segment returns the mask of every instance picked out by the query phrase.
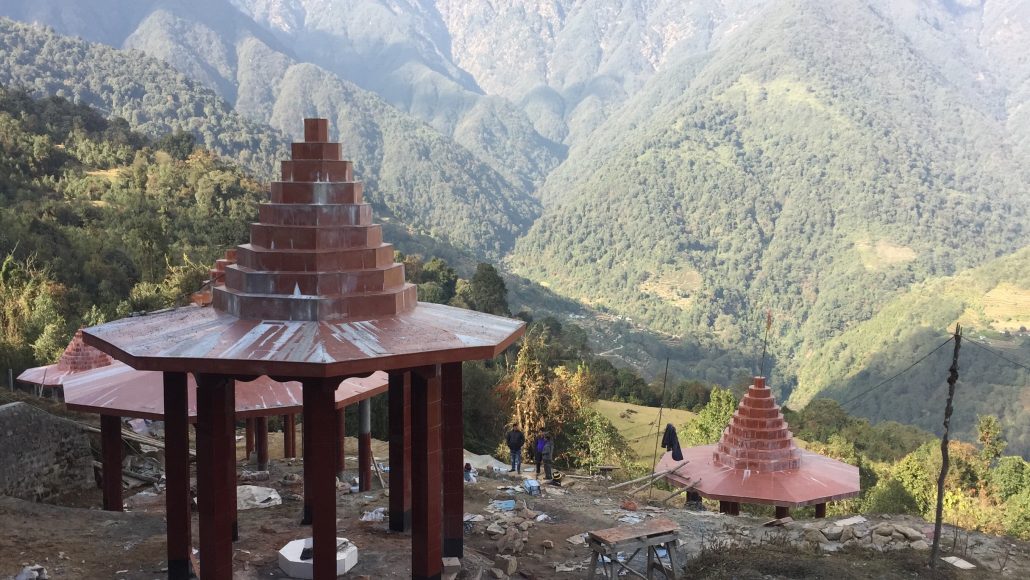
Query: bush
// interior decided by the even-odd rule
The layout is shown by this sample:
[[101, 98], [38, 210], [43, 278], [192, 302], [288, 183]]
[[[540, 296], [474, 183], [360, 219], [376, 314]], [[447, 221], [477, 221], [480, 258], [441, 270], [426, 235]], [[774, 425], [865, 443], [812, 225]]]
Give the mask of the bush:
[[1025, 540], [1030, 540], [1030, 487], [1025, 487], [1021, 492], [1009, 498], [1004, 507], [1005, 514], [1003, 519], [1006, 533], [1012, 536]]
[[881, 480], [866, 493], [862, 511], [869, 513], [888, 514], [920, 514], [919, 506], [913, 496], [900, 481], [892, 478], [886, 478]]

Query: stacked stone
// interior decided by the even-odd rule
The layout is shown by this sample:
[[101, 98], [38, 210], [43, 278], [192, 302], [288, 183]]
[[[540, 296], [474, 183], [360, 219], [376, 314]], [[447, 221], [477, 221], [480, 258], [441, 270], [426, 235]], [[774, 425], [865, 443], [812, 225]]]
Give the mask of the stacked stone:
[[740, 403], [713, 454], [716, 463], [727, 467], [762, 472], [773, 472], [799, 469], [801, 454], [794, 442], [783, 415], [763, 377], [755, 377], [754, 382]]
[[326, 119], [306, 119], [304, 125], [306, 141], [292, 144], [292, 159], [282, 162], [281, 181], [272, 182], [270, 202], [261, 204], [259, 223], [251, 224], [251, 241], [237, 249], [235, 264], [224, 263], [224, 285], [213, 288], [213, 307], [242, 319], [306, 321], [327, 320], [364, 320], [394, 315], [413, 309], [417, 302], [415, 285], [406, 283], [403, 265], [393, 261], [393, 245], [382, 242], [382, 226], [372, 224], [371, 207], [362, 201], [362, 183], [354, 181], [352, 162], [340, 159], [340, 143], [328, 142], [328, 127]]
[[84, 343], [81, 330], [78, 330], [55, 366], [56, 370], [73, 374], [109, 365], [113, 362], [110, 356]]

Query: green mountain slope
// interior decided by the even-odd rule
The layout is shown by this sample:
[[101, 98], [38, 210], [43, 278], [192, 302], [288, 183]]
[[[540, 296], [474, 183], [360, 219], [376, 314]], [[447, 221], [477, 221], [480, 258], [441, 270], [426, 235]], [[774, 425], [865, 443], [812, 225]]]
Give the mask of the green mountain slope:
[[[241, 72], [241, 112], [263, 114], [274, 126], [289, 127], [291, 133], [299, 133], [302, 116], [329, 116], [361, 178], [366, 181], [369, 198], [378, 209], [413, 228], [483, 255], [495, 256], [505, 251], [539, 211], [537, 202], [462, 147], [372, 95], [338, 79], [311, 64], [294, 64], [253, 38], [242, 44], [243, 55], [251, 67]], [[60, 94], [130, 120], [130, 124], [154, 136], [179, 127], [197, 133], [206, 147], [236, 158], [260, 175], [269, 175], [276, 159], [282, 158], [282, 136], [272, 129], [245, 120], [212, 92], [200, 87], [169, 66], [153, 58], [61, 36], [40, 28], [0, 19], [0, 45], [7, 47], [0, 55], [0, 83], [29, 87], [39, 95]], [[265, 90], [275, 78], [271, 99], [244, 97], [244, 92]]]
[[[544, 188], [545, 214], [517, 247], [511, 262], [515, 271], [565, 294], [604, 306], [671, 333], [710, 333], [723, 345], [755, 344], [764, 308], [773, 309], [777, 374], [789, 389], [797, 362], [854, 322], [869, 318], [901, 288], [931, 276], [947, 275], [1017, 249], [1027, 226], [1026, 165], [1010, 144], [1003, 117], [984, 93], [951, 81], [876, 8], [863, 2], [815, 3], [788, 1], [771, 4], [752, 26], [737, 32], [739, 42], [703, 60], [685, 59], [662, 72], [626, 107], [632, 123], [614, 117], [552, 174]], [[629, 109], [650, 99], [649, 113]], [[670, 85], [685, 87], [681, 92], [665, 90]]]
[[[74, 0], [14, 0], [0, 4], [0, 15], [53, 26], [59, 33], [102, 42], [118, 48], [135, 48], [161, 60], [214, 90], [257, 122], [268, 122], [270, 118], [250, 114], [255, 110], [238, 107], [241, 102], [279, 108], [291, 106], [276, 100], [285, 80], [278, 65], [316, 64], [329, 72], [333, 83], [351, 83], [374, 92], [398, 109], [430, 125], [465, 148], [521, 193], [530, 193], [564, 154], [561, 148], [538, 135], [522, 110], [502, 98], [485, 96], [471, 79], [446, 58], [446, 34], [431, 9], [406, 2], [389, 7], [375, 1], [338, 3], [319, 0], [277, 0], [267, 3], [256, 0], [94, 0], [85, 4]], [[274, 63], [252, 58], [256, 44]], [[294, 135], [293, 117], [289, 125], [275, 128]], [[93, 20], [105, 21], [105, 26], [91, 26]]]
[[994, 414], [1000, 418], [1012, 453], [1030, 456], [1030, 385], [1028, 372], [968, 342], [975, 339], [1011, 359], [1030, 364], [1030, 269], [1030, 248], [1026, 248], [955, 276], [928, 280], [912, 286], [908, 291], [887, 303], [876, 315], [828, 341], [799, 364], [798, 385], [788, 403], [800, 407], [816, 397], [829, 397], [845, 402], [847, 411], [876, 420], [896, 420], [909, 422], [937, 432], [943, 417], [943, 399], [953, 347], [943, 348], [914, 369], [866, 396], [862, 393], [901, 371], [945, 340], [957, 321], [962, 324], [967, 338], [960, 355], [960, 374], [953, 425], [961, 438], [975, 439], [976, 414]]
[[177, 130], [190, 131], [207, 148], [236, 160], [257, 175], [271, 176], [275, 160], [284, 155], [286, 139], [281, 133], [246, 119], [232, 110], [231, 106], [211, 91], [197, 84], [166, 64], [138, 53], [118, 51], [107, 47], [57, 35], [52, 31], [0, 18], [0, 85], [25, 87], [40, 96], [58, 95], [95, 107], [109, 115], [125, 118], [135, 129], [152, 136], [158, 136]]

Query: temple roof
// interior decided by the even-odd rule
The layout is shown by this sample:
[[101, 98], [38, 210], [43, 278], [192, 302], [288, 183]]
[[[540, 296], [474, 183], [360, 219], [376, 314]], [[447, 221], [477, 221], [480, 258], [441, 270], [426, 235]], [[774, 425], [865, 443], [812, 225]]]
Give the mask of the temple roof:
[[291, 160], [282, 161], [282, 180], [270, 184], [270, 201], [260, 205], [260, 222], [251, 225], [250, 242], [230, 251], [212, 272], [211, 307], [192, 306], [124, 319], [85, 330], [85, 341], [137, 369], [278, 377], [329, 377], [363, 375], [376, 371], [495, 357], [524, 333], [524, 322], [447, 306], [417, 302], [415, 286], [406, 282], [403, 264], [393, 262], [393, 247], [383, 241], [381, 227], [372, 223], [371, 207], [364, 201], [361, 183], [353, 180], [353, 163], [340, 159], [340, 144], [328, 142], [328, 125], [325, 119], [306, 119], [304, 143], [293, 143]]
[[[797, 448], [792, 435], [774, 398], [763, 377], [755, 377], [724, 432], [718, 444], [683, 449], [683, 457], [688, 463], [665, 477], [678, 486], [693, 486], [702, 496], [723, 501], [797, 507], [854, 497], [860, 492], [858, 467]], [[656, 468], [656, 472], [677, 468], [681, 462], [673, 460], [670, 453], [666, 453]]]
[[57, 363], [28, 369], [18, 376], [18, 381], [49, 387], [57, 387], [63, 385], [67, 378], [80, 373], [112, 364], [113, 360], [109, 355], [84, 343], [82, 331], [78, 330]]
[[[163, 372], [138, 371], [118, 361], [109, 366], [81, 373], [69, 378], [64, 385], [65, 403], [68, 409], [82, 412], [160, 420], [164, 419]], [[281, 383], [264, 376], [249, 382], [237, 381], [235, 385], [236, 418], [271, 416], [300, 413], [302, 409], [302, 385], [294, 381]], [[342, 382], [335, 392], [336, 409], [341, 409], [362, 400], [384, 393], [388, 386], [388, 375], [382, 371], [363, 378], [349, 378]], [[196, 384], [191, 373], [188, 377], [188, 414], [192, 422], [196, 417]]]

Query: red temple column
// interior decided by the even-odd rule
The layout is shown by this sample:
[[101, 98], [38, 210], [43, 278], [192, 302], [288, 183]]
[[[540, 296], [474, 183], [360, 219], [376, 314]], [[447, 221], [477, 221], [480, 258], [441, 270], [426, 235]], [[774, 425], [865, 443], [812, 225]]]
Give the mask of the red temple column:
[[390, 465], [389, 480], [389, 525], [391, 531], [404, 532], [411, 528], [411, 452], [412, 448], [411, 435], [411, 404], [410, 373], [401, 371], [391, 371], [389, 375], [388, 392], [389, 428], [389, 461]]
[[311, 510], [313, 547], [313, 579], [318, 580], [332, 580], [336, 578], [336, 505], [335, 472], [333, 462], [325, 460], [334, 456], [337, 446], [336, 415], [334, 401], [334, 392], [340, 381], [316, 379], [303, 381], [303, 408], [305, 431], [308, 435], [307, 443], [311, 446], [305, 449], [305, 457], [313, 460], [305, 462], [305, 480], [309, 480], [308, 489], [310, 496], [307, 501]]
[[259, 417], [254, 419], [254, 427], [255, 443], [257, 454], [257, 471], [263, 471], [268, 469], [269, 456], [268, 455], [268, 421], [267, 417]]
[[346, 429], [345, 412], [345, 408], [341, 408], [336, 411], [336, 423], [337, 435], [336, 439], [337, 443], [336, 448], [335, 462], [337, 477], [341, 482], [345, 482], [345, 478], [344, 474], [345, 468], [345, 433]]
[[442, 444], [443, 498], [443, 557], [463, 558], [464, 470], [463, 437], [462, 374], [462, 362], [441, 364], [442, 378], [442, 412], [443, 420]]
[[819, 503], [821, 504], [816, 504], [815, 509], [815, 518], [826, 518], [826, 503]]
[[412, 578], [417, 580], [440, 579], [442, 572], [442, 512], [441, 387], [440, 366], [436, 365], [415, 370], [411, 374], [411, 414], [412, 442], [411, 455], [412, 479]]
[[101, 415], [102, 481], [103, 509], [109, 511], [123, 511], [122, 494], [122, 456], [121, 417], [114, 415]]
[[249, 462], [255, 447], [255, 418], [249, 418], [245, 420], [245, 461]]
[[789, 516], [790, 511], [790, 507], [780, 506], [775, 506], [775, 517], [778, 519], [784, 518]]
[[235, 435], [234, 416], [235, 396], [234, 381], [229, 377], [218, 375], [195, 375], [197, 386], [197, 486], [199, 519], [201, 578], [232, 578], [232, 542], [236, 508], [235, 477]]
[[370, 400], [366, 398], [358, 402], [359, 428], [359, 451], [358, 456], [359, 470], [359, 491], [365, 492], [371, 490], [372, 467], [371, 438], [371, 409]]
[[284, 446], [284, 458], [292, 458], [296, 457], [296, 426], [294, 414], [282, 415]]
[[164, 372], [163, 377], [163, 389], [165, 420], [165, 457], [168, 576], [169, 580], [187, 580], [192, 576], [191, 555], [192, 550], [188, 428], [188, 400], [187, 377], [185, 373]]
[[317, 460], [311, 454], [310, 431], [306, 413], [302, 413], [302, 421], [301, 425], [302, 435], [302, 457], [303, 469], [302, 473], [303, 477], [303, 509], [301, 525], [311, 525], [312, 519], [310, 500], [311, 495], [310, 488], [309, 465]]

